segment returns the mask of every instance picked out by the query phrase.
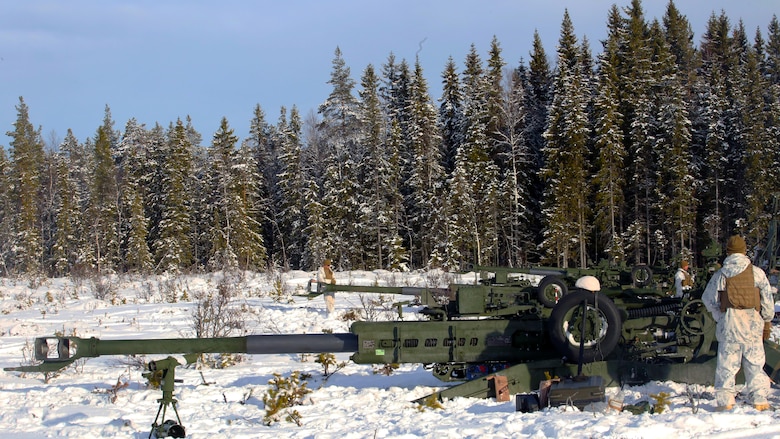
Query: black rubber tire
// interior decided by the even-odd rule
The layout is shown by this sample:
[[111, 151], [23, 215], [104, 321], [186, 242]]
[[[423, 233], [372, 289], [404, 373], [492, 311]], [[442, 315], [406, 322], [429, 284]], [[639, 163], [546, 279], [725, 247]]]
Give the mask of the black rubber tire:
[[568, 289], [566, 283], [559, 276], [547, 275], [539, 283], [537, 287], [537, 298], [546, 308], [553, 308], [560, 299], [568, 293]]
[[634, 267], [631, 272], [631, 278], [633, 286], [637, 288], [648, 286], [652, 283], [653, 279], [653, 274], [652, 270], [649, 266], [642, 264]]
[[[588, 320], [598, 319], [600, 334], [596, 337], [586, 339], [583, 354], [582, 362], [587, 363], [605, 358], [613, 351], [621, 337], [622, 327], [622, 322], [618, 308], [609, 298], [601, 294], [582, 290], [578, 290], [563, 297], [552, 310], [549, 321], [550, 339], [553, 345], [569, 362], [576, 363], [580, 362], [580, 338], [581, 324], [582, 302], [585, 301], [587, 305], [586, 310]], [[586, 326], [586, 330], [591, 329], [595, 326], [591, 324]], [[573, 329], [569, 330], [570, 324]]]

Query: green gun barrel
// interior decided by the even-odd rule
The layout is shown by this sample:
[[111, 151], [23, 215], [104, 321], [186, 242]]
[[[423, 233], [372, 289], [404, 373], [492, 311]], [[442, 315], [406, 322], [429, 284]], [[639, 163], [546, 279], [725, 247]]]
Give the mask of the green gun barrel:
[[35, 360], [42, 363], [35, 365], [3, 368], [7, 371], [32, 372], [51, 372], [64, 368], [78, 359], [110, 355], [177, 354], [230, 353], [263, 354], [357, 352], [358, 343], [356, 334], [293, 334], [251, 335], [239, 337], [211, 338], [153, 339], [101, 340], [96, 338], [64, 337], [53, 336], [36, 338], [34, 345]]

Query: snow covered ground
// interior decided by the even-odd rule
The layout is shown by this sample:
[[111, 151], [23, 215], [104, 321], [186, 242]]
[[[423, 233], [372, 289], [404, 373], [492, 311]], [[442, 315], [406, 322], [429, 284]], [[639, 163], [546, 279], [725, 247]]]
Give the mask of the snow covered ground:
[[[335, 355], [347, 365], [325, 380], [322, 366], [311, 355], [249, 355], [238, 364], [224, 369], [181, 367], [176, 368], [178, 410], [189, 438], [414, 438], [425, 437], [448, 438], [569, 438], [573, 437], [642, 438], [750, 437], [767, 438], [780, 437], [780, 411], [758, 412], [748, 405], [739, 405], [730, 413], [715, 413], [712, 387], [656, 382], [624, 389], [626, 405], [650, 400], [649, 394], [671, 393], [670, 407], [661, 414], [633, 414], [608, 410], [602, 404], [581, 411], [570, 407], [547, 408], [533, 413], [516, 412], [514, 397], [510, 402], [465, 398], [444, 401], [442, 409], [420, 409], [413, 401], [444, 386], [420, 365], [406, 364], [388, 376], [377, 372], [377, 366], [350, 364], [348, 354]], [[215, 291], [220, 282], [218, 275], [171, 278], [154, 277], [113, 279], [110, 285], [89, 280], [52, 279], [32, 289], [28, 283], [0, 278], [0, 366], [9, 367], [27, 363], [34, 338], [56, 333], [105, 339], [192, 337], [193, 333], [193, 312], [199, 292]], [[46, 383], [41, 373], [0, 372], [0, 430], [3, 438], [88, 437], [148, 438], [162, 392], [147, 386], [139, 361], [116, 355], [80, 361]], [[302, 293], [312, 273], [292, 272], [281, 277], [248, 273], [239, 284], [241, 309], [246, 319], [246, 334], [348, 332], [349, 322], [327, 317], [323, 299], [292, 295], [274, 301], [274, 281], [281, 280], [288, 293]], [[265, 426], [263, 398], [275, 373], [287, 378], [294, 370], [311, 376], [306, 385], [311, 391], [297, 409], [300, 425], [282, 420]], [[399, 277], [385, 272], [337, 273], [340, 282], [367, 285], [388, 284], [425, 286], [432, 279], [421, 274]], [[337, 293], [337, 315], [364, 308], [365, 294]], [[772, 404], [780, 406], [780, 389], [772, 389]], [[412, 309], [406, 308], [406, 319], [416, 319]], [[106, 292], [106, 299], [95, 299], [95, 291]], [[607, 396], [615, 396], [620, 389], [608, 388]], [[778, 338], [780, 330], [774, 327], [773, 337]], [[148, 356], [146, 360], [159, 360], [161, 356]]]

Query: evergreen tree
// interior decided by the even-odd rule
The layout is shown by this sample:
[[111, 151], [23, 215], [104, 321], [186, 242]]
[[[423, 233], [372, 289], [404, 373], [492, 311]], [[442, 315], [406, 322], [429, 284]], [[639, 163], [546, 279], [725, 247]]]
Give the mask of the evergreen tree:
[[17, 119], [14, 124], [14, 130], [6, 133], [11, 139], [10, 150], [13, 167], [12, 186], [14, 190], [12, 195], [15, 200], [15, 219], [12, 230], [16, 231], [12, 240], [14, 249], [13, 262], [14, 267], [21, 273], [25, 273], [35, 276], [41, 274], [42, 267], [41, 262], [43, 247], [42, 238], [40, 233], [41, 195], [41, 175], [44, 157], [42, 140], [40, 134], [40, 129], [35, 130], [29, 119], [29, 109], [21, 96], [17, 108]]
[[466, 58], [463, 83], [464, 91], [464, 113], [466, 124], [464, 140], [457, 154], [455, 175], [450, 187], [452, 197], [459, 197], [461, 213], [456, 217], [457, 221], [451, 230], [454, 241], [460, 244], [459, 253], [479, 265], [486, 264], [495, 264], [498, 253], [498, 206], [497, 202], [500, 172], [494, 160], [494, 152], [488, 140], [487, 128], [490, 122], [487, 101], [487, 86], [485, 73], [479, 56], [473, 44]]
[[124, 257], [126, 269], [133, 272], [146, 273], [151, 271], [154, 264], [148, 241], [149, 229], [149, 222], [146, 209], [146, 201], [149, 196], [148, 189], [154, 167], [149, 165], [148, 158], [150, 152], [147, 148], [148, 134], [144, 127], [133, 118], [126, 123], [124, 134], [118, 145], [120, 186], [125, 221], [123, 225], [124, 241]]
[[152, 255], [149, 249], [147, 241], [148, 221], [145, 215], [143, 199], [139, 191], [130, 189], [125, 195], [128, 201], [128, 216], [127, 245], [126, 243], [127, 253], [125, 260], [127, 269], [132, 272], [147, 273], [151, 271], [153, 267]]
[[651, 258], [651, 244], [653, 216], [651, 216], [652, 196], [656, 183], [656, 158], [653, 153], [655, 120], [653, 99], [649, 93], [653, 78], [651, 71], [652, 65], [652, 52], [648, 36], [649, 32], [640, 1], [632, 0], [631, 6], [627, 10], [624, 37], [621, 47], [622, 61], [619, 65], [621, 100], [620, 110], [624, 117], [623, 122], [624, 144], [628, 154], [628, 185], [627, 196], [631, 206], [628, 219], [625, 240], [628, 251], [633, 254], [633, 264], [649, 263]]
[[386, 267], [391, 270], [400, 271], [409, 268], [409, 253], [401, 234], [405, 214], [403, 197], [401, 193], [402, 182], [400, 150], [402, 146], [401, 132], [397, 120], [393, 120], [387, 134], [386, 147], [386, 174], [388, 178], [384, 185], [386, 187], [385, 198], [387, 205], [385, 213], [388, 217], [388, 231], [389, 245]]
[[[693, 243], [697, 201], [694, 195], [694, 170], [690, 160], [692, 156], [690, 148], [691, 138], [690, 128], [691, 124], [688, 115], [688, 104], [685, 99], [687, 94], [678, 75], [679, 71], [670, 47], [663, 34], [657, 21], [653, 21], [650, 31], [652, 45], [654, 52], [653, 61], [658, 79], [653, 90], [654, 101], [657, 108], [657, 128], [655, 152], [659, 155], [659, 183], [656, 187], [660, 218], [664, 218], [661, 229], [665, 241], [671, 235], [672, 243], [671, 254], [681, 254], [688, 259]], [[656, 240], [655, 252], [664, 252], [663, 246]]]
[[59, 158], [55, 151], [57, 145], [55, 144], [48, 148], [44, 151], [41, 169], [40, 212], [40, 229], [42, 248], [41, 262], [44, 274], [50, 276], [54, 274], [54, 254], [56, 242], [57, 220], [57, 216], [60, 181], [59, 172]]
[[369, 65], [364, 71], [361, 81], [360, 102], [360, 115], [363, 137], [361, 141], [363, 157], [360, 161], [358, 173], [360, 181], [365, 182], [361, 191], [362, 205], [359, 216], [359, 222], [364, 225], [362, 240], [364, 242], [365, 260], [367, 267], [394, 268], [390, 258], [393, 246], [399, 238], [395, 210], [398, 205], [394, 201], [400, 197], [398, 190], [399, 176], [391, 165], [391, 160], [395, 153], [385, 141], [386, 129], [384, 125], [385, 119], [378, 91], [379, 79], [375, 73], [373, 66]]
[[236, 149], [237, 138], [224, 117], [219, 128], [213, 137], [209, 160], [211, 167], [209, 174], [209, 202], [211, 217], [209, 260], [208, 264], [213, 268], [225, 270], [255, 268], [264, 264], [266, 257], [258, 224], [255, 218], [253, 192], [257, 190], [258, 175], [254, 173], [256, 165], [248, 148]]
[[192, 149], [191, 153], [192, 161], [192, 173], [187, 182], [188, 191], [192, 205], [190, 210], [191, 214], [190, 239], [193, 252], [193, 262], [198, 269], [206, 266], [210, 252], [210, 218], [211, 212], [209, 204], [210, 197], [209, 186], [209, 148], [202, 146], [202, 136], [196, 131], [188, 116], [185, 128]]
[[443, 86], [438, 115], [439, 130], [442, 138], [442, 161], [447, 177], [451, 176], [454, 169], [456, 152], [463, 141], [464, 133], [463, 96], [455, 63], [452, 57], [449, 57], [442, 76]]
[[704, 222], [705, 227], [709, 232], [710, 237], [718, 242], [722, 242], [721, 237], [727, 237], [732, 231], [728, 224], [733, 222], [734, 188], [738, 179], [734, 178], [735, 167], [739, 161], [734, 156], [734, 150], [731, 146], [730, 96], [733, 96], [729, 72], [733, 67], [734, 53], [731, 48], [730, 24], [724, 13], [716, 17], [713, 13], [709, 19], [700, 47], [702, 58], [702, 109], [705, 146], [703, 176], [706, 183], [703, 187], [702, 198], [707, 201]]
[[[414, 230], [418, 231], [419, 240], [417, 248], [419, 252], [419, 260], [428, 264], [433, 250], [444, 235], [443, 219], [440, 212], [443, 192], [444, 171], [441, 165], [441, 138], [437, 129], [436, 110], [432, 102], [419, 60], [416, 60], [410, 88], [411, 106], [410, 110], [409, 139], [413, 156], [410, 179], [406, 183], [412, 188], [414, 209], [408, 212]], [[449, 260], [446, 266], [450, 266]]]
[[12, 164], [6, 154], [5, 148], [0, 147], [0, 275], [5, 276], [9, 276], [13, 267], [13, 253], [15, 212], [16, 210], [14, 205], [12, 176]]
[[743, 84], [744, 67], [749, 46], [741, 21], [732, 29], [728, 56], [723, 66], [726, 71], [726, 94], [728, 102], [726, 120], [728, 148], [726, 158], [727, 162], [726, 169], [725, 204], [728, 210], [724, 225], [730, 234], [736, 231], [743, 234], [749, 232], [744, 228], [753, 226], [747, 222], [749, 207], [747, 203], [748, 188], [745, 183], [747, 178], [746, 159], [747, 148], [743, 115], [746, 105]]
[[776, 15], [773, 15], [768, 27], [768, 39], [766, 49], [766, 73], [769, 83], [774, 86], [780, 86], [780, 24]]
[[[388, 120], [386, 124], [389, 128], [388, 140], [393, 144], [387, 147], [396, 155], [398, 170], [400, 177], [398, 187], [402, 201], [402, 205], [395, 208], [395, 220], [398, 227], [398, 233], [404, 238], [402, 243], [395, 243], [394, 248], [400, 259], [396, 258], [394, 265], [407, 265], [420, 266], [427, 261], [417, 260], [420, 230], [412, 222], [413, 214], [418, 208], [415, 204], [414, 190], [410, 185], [415, 157], [411, 139], [412, 103], [412, 74], [406, 61], [396, 62], [395, 56], [391, 53], [382, 69], [382, 83], [379, 87], [378, 93], [381, 101], [384, 105], [384, 112]], [[399, 262], [402, 258], [405, 262]]]
[[696, 68], [698, 67], [699, 61], [693, 42], [694, 35], [687, 17], [680, 13], [672, 0], [669, 0], [665, 13], [663, 17], [663, 25], [665, 38], [669, 46], [669, 50], [677, 67], [677, 76], [682, 83], [683, 87], [690, 86], [695, 79]]
[[352, 94], [356, 82], [350, 76], [350, 70], [346, 65], [338, 47], [333, 62], [333, 69], [329, 83], [333, 88], [328, 98], [318, 109], [323, 118], [320, 124], [320, 129], [327, 148], [322, 187], [322, 204], [327, 207], [323, 210], [324, 220], [329, 226], [324, 231], [324, 247], [328, 248], [337, 267], [348, 268], [361, 265], [361, 253], [353, 251], [355, 244], [359, 242], [358, 224], [354, 223], [353, 216], [360, 206], [357, 196], [360, 183], [356, 180], [357, 172], [355, 160], [360, 130], [358, 101]]
[[621, 132], [622, 116], [618, 107], [619, 98], [617, 69], [619, 53], [620, 35], [620, 15], [614, 6], [610, 15], [611, 31], [604, 45], [604, 50], [600, 56], [597, 95], [594, 106], [595, 118], [594, 131], [597, 169], [594, 181], [595, 186], [594, 219], [597, 228], [599, 241], [611, 264], [619, 264], [624, 262], [625, 255], [622, 237], [622, 222], [623, 214], [625, 178], [624, 170], [626, 153]]
[[[533, 162], [533, 168], [537, 171], [533, 175], [531, 189], [531, 201], [527, 207], [529, 211], [531, 233], [534, 235], [534, 242], [539, 242], [542, 231], [542, 209], [541, 204], [543, 197], [544, 186], [540, 171], [544, 163], [543, 149], [545, 144], [544, 133], [547, 129], [548, 115], [548, 110], [552, 97], [552, 73], [544, 47], [539, 34], [535, 30], [533, 38], [533, 48], [529, 62], [526, 82], [525, 103], [526, 114], [525, 127], [525, 137]], [[538, 260], [538, 255], [533, 258]]]
[[486, 129], [489, 140], [494, 153], [493, 159], [497, 160], [499, 154], [506, 152], [501, 150], [499, 144], [503, 144], [501, 136], [502, 131], [505, 131], [505, 119], [503, 115], [505, 93], [504, 86], [504, 75], [503, 71], [506, 64], [502, 58], [500, 45], [495, 35], [491, 42], [487, 64], [487, 68], [485, 72], [487, 114], [488, 122]]
[[[63, 276], [70, 273], [71, 268], [76, 264], [78, 252], [78, 228], [80, 216], [78, 193], [76, 191], [76, 182], [71, 178], [67, 155], [60, 153], [55, 156], [58, 179], [55, 199], [56, 207], [55, 230], [51, 253], [52, 273], [56, 276]], [[65, 142], [74, 141], [72, 131], [68, 130]]]
[[[189, 141], [184, 124], [179, 118], [175, 126], [168, 133], [167, 149], [168, 153], [162, 164], [161, 211], [161, 217], [159, 225], [159, 238], [155, 244], [155, 265], [158, 271], [175, 273], [190, 266], [192, 262], [192, 251], [190, 238], [191, 216], [191, 195], [188, 191], [187, 181], [192, 172], [192, 146]], [[133, 213], [140, 214], [136, 210], [134, 205]]]
[[766, 168], [776, 163], [777, 151], [773, 148], [768, 135], [767, 110], [765, 103], [765, 95], [768, 85], [761, 73], [759, 55], [754, 49], [747, 48], [746, 60], [739, 70], [742, 80], [739, 85], [740, 91], [738, 102], [741, 119], [742, 130], [739, 141], [745, 147], [744, 163], [746, 188], [746, 217], [749, 229], [744, 231], [758, 241], [762, 240], [767, 234], [772, 193], [766, 189], [774, 186], [778, 181], [772, 178], [772, 172]]
[[110, 139], [103, 126], [98, 128], [94, 144], [95, 167], [90, 202], [89, 225], [91, 229], [90, 240], [92, 248], [92, 265], [99, 274], [113, 271], [119, 262], [120, 236], [118, 232], [119, 224], [119, 218], [118, 191], [116, 177], [116, 170], [111, 151]]
[[[289, 259], [285, 253], [285, 241], [289, 236], [283, 236], [279, 226], [281, 205], [284, 201], [280, 194], [279, 183], [279, 176], [282, 166], [279, 156], [282, 146], [284, 134], [279, 132], [282, 127], [277, 130], [266, 122], [266, 116], [260, 105], [256, 105], [250, 125], [249, 135], [242, 143], [252, 151], [261, 178], [258, 199], [261, 204], [261, 223], [263, 239], [269, 259], [289, 269]], [[285, 117], [286, 109], [282, 108], [282, 117]]]
[[724, 92], [725, 84], [719, 69], [715, 69], [710, 72], [709, 84], [702, 100], [705, 137], [705, 153], [703, 161], [702, 174], [703, 180], [701, 196], [705, 203], [703, 223], [710, 238], [718, 242], [723, 233], [722, 208], [722, 198], [720, 193], [722, 189], [724, 172], [723, 165], [725, 158], [727, 140], [725, 115], [727, 105]]
[[548, 128], [545, 134], [546, 145], [544, 150], [546, 166], [542, 173], [548, 181], [546, 203], [547, 237], [545, 241], [549, 258], [567, 268], [570, 260], [576, 260], [580, 268], [587, 265], [586, 240], [589, 226], [587, 201], [589, 194], [587, 159], [589, 155], [587, 148], [589, 129], [587, 110], [588, 99], [586, 83], [583, 73], [581, 53], [574, 35], [571, 21], [566, 10], [563, 20], [558, 52], [558, 70], [555, 82], [555, 93], [549, 112]]
[[[460, 78], [453, 58], [449, 57], [442, 75], [442, 82], [443, 86], [437, 120], [439, 132], [441, 136], [441, 161], [444, 181], [442, 191], [445, 196], [451, 196], [454, 189], [450, 186], [455, 180], [455, 172], [457, 160], [457, 155], [463, 144], [465, 136], [466, 121], [464, 111], [464, 98]], [[458, 210], [452, 200], [443, 200], [438, 211], [441, 222], [437, 232], [439, 236], [429, 258], [428, 264], [433, 267], [454, 267], [462, 258], [458, 242], [462, 242], [461, 233], [457, 233], [458, 228]], [[400, 129], [393, 128], [391, 139], [401, 135]]]
[[279, 144], [279, 157], [280, 167], [278, 175], [278, 185], [279, 213], [271, 218], [278, 229], [277, 234], [280, 241], [279, 248], [284, 265], [299, 269], [305, 269], [304, 258], [306, 247], [305, 230], [307, 226], [306, 212], [305, 212], [307, 184], [302, 163], [302, 123], [296, 106], [291, 109], [289, 124], [283, 119], [284, 111], [276, 130], [280, 137]]
[[254, 270], [265, 268], [267, 256], [262, 235], [261, 219], [263, 215], [263, 206], [264, 202], [259, 195], [263, 193], [262, 186], [262, 178], [259, 173], [257, 164], [254, 158], [253, 151], [245, 144], [236, 151], [232, 169], [234, 174], [233, 179], [235, 183], [238, 209], [235, 220], [233, 223], [236, 254], [238, 258], [239, 267], [245, 270]]
[[147, 239], [150, 245], [150, 250], [154, 256], [157, 252], [156, 247], [161, 238], [161, 229], [160, 225], [163, 220], [164, 192], [165, 166], [166, 158], [169, 154], [170, 145], [166, 138], [165, 131], [160, 124], [156, 123], [154, 127], [143, 135], [141, 147], [144, 160], [140, 162], [146, 164], [139, 172], [138, 178], [143, 181], [145, 210], [149, 223], [149, 230]]
[[69, 174], [74, 185], [73, 198], [80, 215], [75, 222], [75, 236], [72, 243], [75, 247], [76, 254], [73, 268], [79, 274], [84, 274], [84, 270], [88, 269], [91, 259], [92, 250], [88, 217], [85, 213], [89, 211], [90, 205], [92, 174], [94, 167], [94, 147], [91, 139], [87, 138], [85, 142], [78, 142], [70, 129], [60, 147], [61, 153], [66, 157]]

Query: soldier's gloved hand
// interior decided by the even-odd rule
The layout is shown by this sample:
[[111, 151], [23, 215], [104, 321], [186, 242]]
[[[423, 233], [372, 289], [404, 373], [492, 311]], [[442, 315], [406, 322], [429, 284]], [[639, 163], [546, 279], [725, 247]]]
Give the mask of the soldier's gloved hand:
[[770, 322], [765, 322], [765, 324], [763, 330], [763, 340], [767, 340], [770, 338], [772, 323]]

